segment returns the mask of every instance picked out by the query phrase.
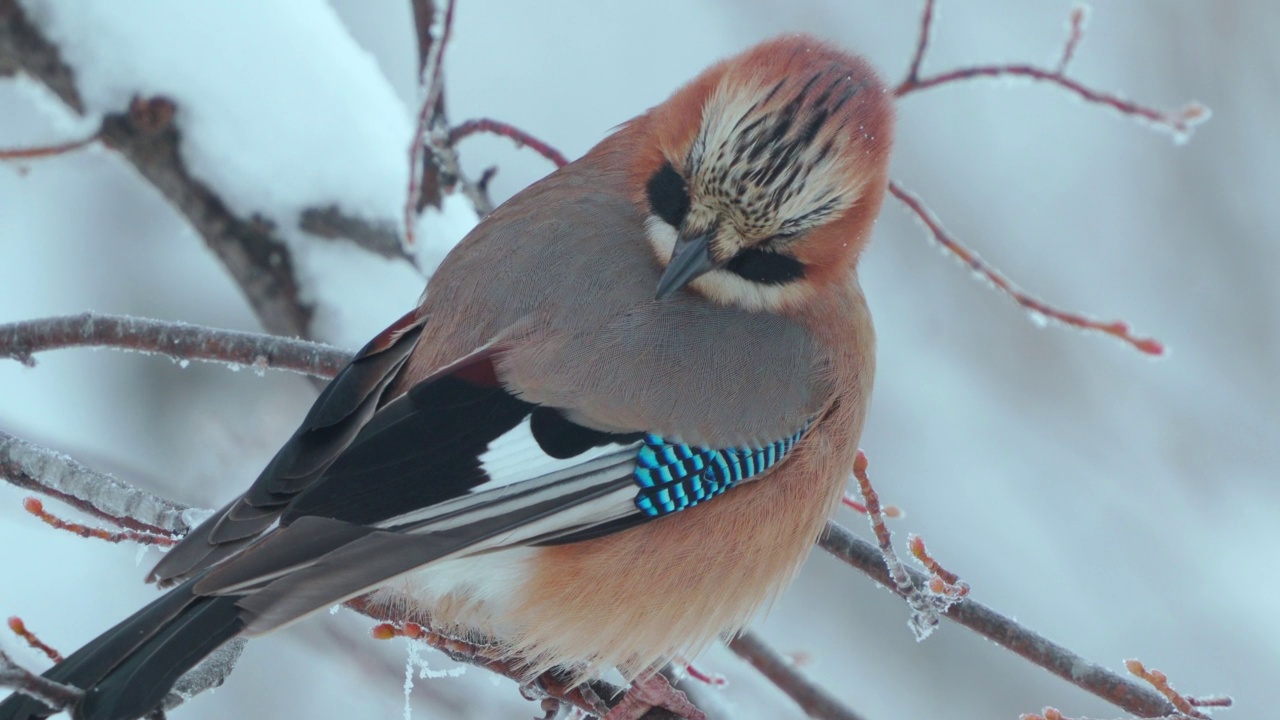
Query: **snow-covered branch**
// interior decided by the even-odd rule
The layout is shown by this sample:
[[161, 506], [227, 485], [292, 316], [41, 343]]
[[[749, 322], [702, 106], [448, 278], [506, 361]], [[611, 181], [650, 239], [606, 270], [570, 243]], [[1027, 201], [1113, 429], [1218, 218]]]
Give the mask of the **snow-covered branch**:
[[[180, 131], [173, 119], [182, 109], [170, 97], [135, 97], [128, 107], [104, 114], [96, 139], [117, 153], [132, 166], [183, 215], [227, 269], [241, 289], [265, 330], [274, 334], [312, 338], [313, 303], [300, 286], [293, 253], [280, 227], [290, 219], [236, 213], [218, 190], [192, 174], [180, 150]], [[73, 112], [83, 116], [87, 112], [73, 69], [65, 62], [58, 47], [50, 41], [15, 0], [0, 0], [0, 74], [24, 73], [43, 84]], [[327, 238], [343, 238], [386, 257], [408, 259], [391, 224], [350, 215], [330, 205], [304, 209], [298, 218], [299, 229]]]

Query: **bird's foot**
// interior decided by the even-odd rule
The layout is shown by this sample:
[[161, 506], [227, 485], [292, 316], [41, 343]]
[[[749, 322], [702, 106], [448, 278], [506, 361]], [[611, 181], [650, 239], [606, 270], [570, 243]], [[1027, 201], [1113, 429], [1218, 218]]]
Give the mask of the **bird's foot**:
[[652, 708], [661, 707], [689, 720], [706, 720], [706, 716], [693, 704], [683, 692], [673, 687], [665, 676], [656, 672], [646, 677], [635, 681], [619, 703], [608, 712], [602, 720], [638, 720]]

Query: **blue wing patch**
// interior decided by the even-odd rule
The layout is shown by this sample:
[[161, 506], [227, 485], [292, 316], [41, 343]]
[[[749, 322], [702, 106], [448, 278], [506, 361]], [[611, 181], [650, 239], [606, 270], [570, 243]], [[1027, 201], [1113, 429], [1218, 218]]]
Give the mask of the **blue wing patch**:
[[647, 433], [638, 452], [633, 475], [639, 490], [634, 502], [639, 511], [650, 517], [660, 517], [692, 506], [721, 494], [737, 483], [761, 473], [782, 459], [808, 430], [806, 426], [790, 436], [761, 447], [714, 449], [670, 442], [657, 435]]

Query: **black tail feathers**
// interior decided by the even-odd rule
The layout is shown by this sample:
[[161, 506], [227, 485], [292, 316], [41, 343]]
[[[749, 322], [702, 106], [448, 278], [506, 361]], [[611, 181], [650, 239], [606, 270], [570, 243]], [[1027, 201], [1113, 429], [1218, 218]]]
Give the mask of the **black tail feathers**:
[[[180, 678], [216, 649], [239, 634], [244, 627], [236, 597], [198, 597], [190, 591], [199, 575], [158, 599], [80, 649], [43, 675], [50, 680], [84, 689], [85, 696], [71, 712], [76, 720], [134, 720], [154, 711]], [[39, 701], [19, 693], [15, 693], [0, 704], [0, 720], [34, 720], [52, 715], [55, 711]]]

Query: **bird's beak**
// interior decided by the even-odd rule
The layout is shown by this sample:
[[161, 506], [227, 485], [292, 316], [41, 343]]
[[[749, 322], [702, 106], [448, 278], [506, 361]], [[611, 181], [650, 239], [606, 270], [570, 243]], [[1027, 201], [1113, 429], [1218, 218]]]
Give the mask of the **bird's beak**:
[[674, 246], [671, 258], [658, 283], [655, 300], [666, 299], [698, 277], [719, 266], [710, 255], [710, 234], [703, 234], [691, 238], [679, 237]]

